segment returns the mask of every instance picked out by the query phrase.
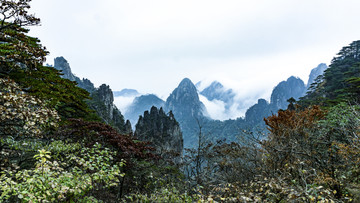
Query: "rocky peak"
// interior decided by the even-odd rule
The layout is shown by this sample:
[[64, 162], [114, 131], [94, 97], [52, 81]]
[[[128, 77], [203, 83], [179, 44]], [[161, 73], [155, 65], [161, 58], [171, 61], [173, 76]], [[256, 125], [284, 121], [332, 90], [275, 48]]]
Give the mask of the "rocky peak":
[[124, 127], [125, 132], [123, 133], [127, 134], [131, 134], [132, 135], [133, 134], [131, 122], [128, 120], [127, 120]]
[[211, 83], [210, 86], [207, 87], [202, 91], [199, 93], [204, 96], [209, 100], [211, 101], [215, 99], [220, 100], [222, 100], [221, 96], [222, 96], [221, 94], [224, 90], [224, 86], [220, 83], [216, 81], [215, 81]]
[[273, 90], [271, 96], [271, 101], [270, 103], [274, 111], [275, 110], [276, 111], [280, 109], [286, 109], [288, 104], [287, 100], [292, 97], [297, 100], [304, 95], [306, 87], [305, 86], [304, 82], [299, 78], [297, 78], [293, 76], [291, 76], [285, 81], [280, 82]]
[[220, 82], [216, 81], [213, 81], [210, 86], [207, 87], [202, 91], [199, 93], [204, 96], [210, 101], [217, 100], [222, 101], [225, 103], [225, 107], [228, 111], [229, 109], [233, 103], [233, 102], [235, 95], [235, 94], [232, 89], [226, 89]]
[[310, 74], [309, 77], [309, 78], [306, 89], [308, 89], [312, 83], [314, 83], [316, 78], [319, 76], [324, 74], [324, 71], [329, 67], [324, 63], [322, 63], [317, 66], [317, 67], [312, 69]]
[[270, 115], [270, 111], [269, 104], [265, 99], [258, 99], [258, 103], [252, 106], [246, 111], [245, 115], [245, 119], [248, 124], [253, 126], [263, 122], [263, 118], [268, 116]]
[[140, 116], [138, 123], [136, 125], [136, 129], [134, 134], [139, 140], [151, 142], [151, 146], [156, 148], [157, 153], [166, 158], [175, 158], [178, 163], [182, 154], [183, 148], [183, 139], [179, 124], [174, 118], [170, 112], [168, 117], [162, 108], [158, 109], [158, 108], [154, 106], [148, 111], [144, 111], [144, 116]]
[[113, 93], [112, 91], [108, 85], [102, 84], [99, 88], [95, 89], [91, 94], [92, 99], [93, 100], [89, 101], [89, 105], [92, 109], [96, 111], [96, 112], [104, 122], [111, 125], [116, 128], [122, 133], [127, 134], [131, 133], [131, 125], [129, 121], [129, 123], [125, 123], [124, 117], [114, 104], [113, 102], [114, 100]]
[[166, 101], [165, 108], [168, 111], [172, 110], [176, 118], [176, 119], [181, 120], [185, 118], [185, 119], [190, 117], [195, 118], [199, 117], [203, 117], [205, 109], [205, 107], [202, 102], [200, 102], [196, 87], [195, 86], [191, 81], [190, 79], [186, 78], [181, 81], [181, 82], [177, 88], [173, 91]]
[[105, 105], [111, 107], [109, 106], [113, 106], [113, 103], [114, 99], [112, 90], [110, 89], [109, 85], [103, 84], [98, 88], [97, 93], [100, 99], [101, 100], [103, 101]]
[[73, 74], [72, 72], [69, 64], [65, 58], [61, 56], [54, 59], [54, 68], [60, 71], [63, 75], [60, 76], [71, 81], [75, 81], [77, 82], [77, 86], [86, 90], [91, 93], [92, 92], [95, 90], [94, 84], [89, 80], [85, 78], [82, 79], [82, 80]]
[[61, 77], [68, 79], [72, 81], [75, 81], [76, 79], [72, 72], [69, 64], [65, 58], [61, 56], [54, 59], [54, 68], [61, 71], [63, 75]]
[[185, 89], [189, 89], [196, 90], [196, 87], [195, 86], [189, 78], [184, 78], [180, 83], [178, 87], [180, 88], [180, 87]]

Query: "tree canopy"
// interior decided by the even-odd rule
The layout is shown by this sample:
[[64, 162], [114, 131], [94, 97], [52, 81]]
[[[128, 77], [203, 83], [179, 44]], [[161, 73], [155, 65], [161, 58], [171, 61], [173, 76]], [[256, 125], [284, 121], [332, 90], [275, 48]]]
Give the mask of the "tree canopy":
[[350, 102], [355, 104], [360, 102], [359, 86], [360, 70], [360, 40], [353, 42], [348, 46], [343, 47], [339, 52], [336, 57], [333, 58], [331, 64], [322, 77], [317, 79], [315, 83], [311, 85], [311, 90], [302, 100], [302, 104], [316, 104], [330, 106], [337, 104], [341, 102]]

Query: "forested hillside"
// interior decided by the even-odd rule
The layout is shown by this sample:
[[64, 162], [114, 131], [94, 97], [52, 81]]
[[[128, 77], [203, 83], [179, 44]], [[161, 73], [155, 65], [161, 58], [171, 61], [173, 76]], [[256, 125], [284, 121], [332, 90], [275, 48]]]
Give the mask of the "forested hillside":
[[[28, 35], [29, 27], [40, 24], [40, 19], [29, 13], [29, 0], [2, 0], [0, 9], [0, 135], [0, 202], [360, 202], [360, 110], [359, 106], [360, 90], [360, 41], [355, 41], [340, 50], [323, 76], [317, 78], [306, 95], [298, 101], [289, 97], [287, 108], [279, 111], [264, 119], [267, 129], [266, 133], [239, 129], [242, 135], [230, 142], [206, 139], [201, 120], [195, 120], [187, 126], [197, 127], [195, 148], [182, 150], [184, 141], [174, 114], [155, 107], [140, 118], [134, 136], [130, 129], [121, 129], [104, 117], [93, 105], [94, 97], [101, 97], [101, 91], [110, 91], [106, 85], [99, 88], [92, 94], [78, 87], [76, 82], [64, 79], [57, 69], [43, 65], [47, 51], [37, 38]], [[189, 79], [185, 80], [166, 102], [166, 111], [184, 101], [178, 100], [184, 91], [180, 87], [187, 87], [197, 91]], [[197, 99], [193, 108], [175, 112], [184, 117], [202, 114], [203, 105]], [[252, 111], [256, 112], [269, 103], [260, 99]], [[103, 108], [112, 108], [109, 101]], [[270, 112], [258, 112], [264, 116]], [[290, 81], [299, 82], [294, 77]]]

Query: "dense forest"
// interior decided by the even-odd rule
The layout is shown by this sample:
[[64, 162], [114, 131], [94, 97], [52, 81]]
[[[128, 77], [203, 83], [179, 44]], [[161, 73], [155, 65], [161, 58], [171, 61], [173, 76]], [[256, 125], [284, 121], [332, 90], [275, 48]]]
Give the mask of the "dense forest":
[[[52, 67], [44, 66], [45, 58], [48, 53], [38, 38], [29, 36], [29, 27], [40, 24], [40, 19], [29, 13], [29, 0], [1, 0], [0, 9], [0, 202], [360, 202], [360, 196], [360, 100], [360, 41], [355, 41], [341, 49], [324, 74], [318, 77], [310, 87], [306, 95], [298, 100], [289, 97], [288, 107], [264, 119], [267, 131], [254, 131], [242, 130], [240, 137], [231, 143], [220, 140], [208, 140], [199, 123], [192, 124], [198, 127], [196, 147], [181, 151], [182, 147], [163, 145], [169, 140], [168, 131], [176, 132], [179, 143], [183, 143], [177, 122], [172, 112], [166, 113], [161, 109], [152, 108], [150, 113], [145, 112], [135, 133], [128, 129], [123, 118], [114, 122], [100, 113], [98, 109], [108, 109], [117, 112], [113, 107], [101, 102], [96, 91], [91, 93], [77, 86], [77, 82], [62, 78], [60, 71]], [[151, 137], [152, 142], [140, 141], [137, 137]], [[160, 136], [163, 141], [155, 140], [156, 136]]]

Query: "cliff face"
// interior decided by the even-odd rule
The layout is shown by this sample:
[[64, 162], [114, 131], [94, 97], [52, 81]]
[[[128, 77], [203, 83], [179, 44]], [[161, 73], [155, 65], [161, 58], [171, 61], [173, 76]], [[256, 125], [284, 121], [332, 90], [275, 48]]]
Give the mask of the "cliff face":
[[99, 99], [99, 100], [103, 102], [106, 108], [106, 111], [110, 113], [108, 113], [110, 119], [114, 118], [113, 117], [114, 109], [116, 108], [113, 103], [114, 100], [113, 93], [109, 86], [105, 84], [102, 84], [96, 91], [96, 95]]
[[287, 100], [292, 97], [296, 100], [297, 100], [304, 95], [306, 88], [304, 82], [299, 78], [297, 78], [293, 76], [291, 76], [285, 81], [283, 81], [276, 86], [273, 91], [271, 95], [271, 99], [270, 104], [275, 112], [280, 109], [286, 109], [288, 105], [288, 104]]
[[65, 78], [71, 80], [71, 81], [75, 81], [76, 79], [72, 72], [69, 64], [65, 58], [63, 57], [58, 57], [54, 59], [54, 68], [61, 71], [63, 75], [60, 77]]
[[129, 128], [130, 123], [125, 123], [124, 117], [121, 113], [113, 103], [114, 99], [112, 91], [108, 85], [103, 84], [101, 86], [91, 93], [92, 100], [89, 103], [90, 107], [99, 115], [104, 122], [116, 128], [122, 133], [128, 134], [131, 133], [131, 127]]
[[182, 155], [183, 149], [183, 139], [179, 124], [175, 119], [171, 111], [168, 117], [165, 113], [162, 108], [159, 109], [153, 106], [150, 111], [145, 111], [143, 116], [139, 118], [134, 135], [140, 140], [145, 141], [149, 141], [154, 148], [156, 148], [157, 153], [166, 158], [175, 158], [175, 162], [179, 162]]

